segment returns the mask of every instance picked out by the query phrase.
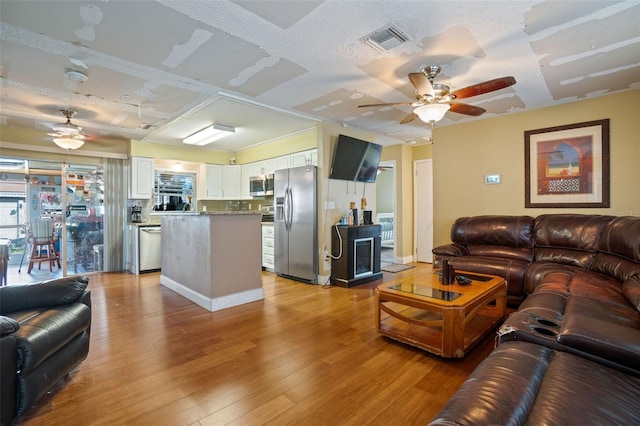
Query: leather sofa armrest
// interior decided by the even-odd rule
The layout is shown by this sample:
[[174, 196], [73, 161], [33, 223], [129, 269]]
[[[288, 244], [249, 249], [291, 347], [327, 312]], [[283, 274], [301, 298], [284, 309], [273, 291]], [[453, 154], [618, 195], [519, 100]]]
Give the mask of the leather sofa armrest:
[[16, 415], [17, 381], [17, 377], [16, 373], [17, 367], [17, 352], [16, 348], [17, 344], [15, 337], [10, 335], [0, 337], [0, 396], [0, 425], [9, 425]]
[[460, 244], [454, 243], [450, 243], [433, 248], [432, 251], [434, 254], [442, 256], [461, 256], [470, 255], [466, 247]]
[[0, 336], [10, 335], [15, 332], [20, 328], [20, 324], [14, 319], [10, 317], [2, 316], [0, 314]]
[[627, 326], [604, 321], [584, 315], [574, 314], [564, 316], [561, 330], [557, 338], [558, 342], [562, 344], [584, 352], [592, 354], [630, 368], [636, 371], [640, 371], [640, 330]]
[[31, 309], [44, 308], [73, 303], [81, 301], [84, 296], [89, 281], [89, 277], [77, 275], [43, 282], [35, 284], [10, 286], [0, 287], [0, 315]]

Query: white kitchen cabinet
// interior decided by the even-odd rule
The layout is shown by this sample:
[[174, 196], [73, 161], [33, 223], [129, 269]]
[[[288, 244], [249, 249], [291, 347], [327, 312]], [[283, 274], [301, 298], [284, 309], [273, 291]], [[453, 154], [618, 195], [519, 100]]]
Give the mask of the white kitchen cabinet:
[[268, 224], [262, 223], [262, 265], [265, 269], [273, 272], [275, 267], [274, 260], [274, 224]]
[[130, 164], [129, 195], [130, 199], [144, 199], [149, 200], [153, 197], [154, 179], [154, 162], [153, 158], [139, 157], [130, 157]]
[[290, 155], [287, 155], [283, 156], [274, 158], [274, 170], [279, 170], [286, 169], [290, 168], [291, 161], [291, 157]]
[[231, 165], [227, 166], [212, 164], [206, 164], [200, 167], [200, 174], [198, 180], [198, 199], [205, 200], [241, 199], [242, 195], [242, 169], [240, 165]]
[[250, 194], [250, 182], [249, 178], [253, 175], [253, 167], [252, 163], [248, 163], [241, 166], [241, 180], [242, 178], [241, 187], [241, 199], [252, 199], [252, 196]]
[[214, 200], [222, 198], [222, 165], [209, 164], [205, 164], [200, 167], [200, 172], [198, 178], [198, 187], [197, 198], [201, 200]]
[[222, 166], [222, 199], [240, 199], [242, 194], [242, 180], [241, 165], [230, 165], [228, 166]]
[[250, 163], [252, 167], [252, 176], [261, 176], [261, 175], [273, 173], [274, 169], [274, 159], [266, 159], [268, 160], [263, 160], [256, 162]]
[[291, 154], [290, 157], [290, 168], [297, 167], [307, 165], [317, 165], [317, 149], [310, 149], [312, 150], [303, 151]]

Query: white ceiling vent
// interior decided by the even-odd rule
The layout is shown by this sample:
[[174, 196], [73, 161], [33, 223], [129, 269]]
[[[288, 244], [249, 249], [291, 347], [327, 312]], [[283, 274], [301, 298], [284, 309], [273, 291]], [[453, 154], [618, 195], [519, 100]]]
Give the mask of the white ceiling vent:
[[387, 51], [398, 46], [403, 43], [411, 39], [411, 38], [398, 28], [392, 25], [388, 25], [371, 33], [360, 39], [362, 41], [374, 48], [380, 51]]

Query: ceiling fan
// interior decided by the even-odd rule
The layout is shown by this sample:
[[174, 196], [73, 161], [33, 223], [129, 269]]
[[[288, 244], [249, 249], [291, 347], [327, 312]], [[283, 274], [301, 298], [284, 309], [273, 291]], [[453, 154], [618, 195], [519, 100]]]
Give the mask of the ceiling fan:
[[359, 107], [377, 107], [395, 105], [406, 105], [416, 107], [414, 111], [403, 119], [400, 124], [408, 123], [419, 117], [423, 121], [433, 124], [443, 118], [447, 111], [473, 116], [478, 116], [487, 111], [483, 108], [454, 101], [458, 99], [463, 99], [487, 93], [508, 87], [516, 83], [515, 78], [510, 76], [498, 78], [473, 85], [451, 92], [448, 85], [434, 83], [434, 80], [441, 71], [441, 67], [436, 65], [424, 67], [419, 73], [409, 73], [408, 77], [415, 89], [415, 102], [405, 102], [359, 105]]
[[60, 112], [66, 117], [67, 121], [64, 123], [57, 123], [52, 126], [53, 132], [48, 133], [48, 135], [53, 137], [53, 142], [60, 147], [64, 149], [71, 150], [80, 148], [84, 143], [87, 136], [83, 131], [83, 128], [72, 123], [71, 120], [77, 113], [76, 111], [69, 109], [60, 109]]

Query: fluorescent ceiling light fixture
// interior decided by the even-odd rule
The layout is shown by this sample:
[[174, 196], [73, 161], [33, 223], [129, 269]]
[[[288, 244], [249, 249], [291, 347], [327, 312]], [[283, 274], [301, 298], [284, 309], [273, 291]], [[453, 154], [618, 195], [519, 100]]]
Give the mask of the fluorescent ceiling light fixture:
[[210, 143], [235, 133], [235, 127], [218, 124], [213, 124], [187, 137], [188, 138], [183, 139], [183, 143], [193, 145], [202, 146]]
[[70, 137], [62, 137], [60, 138], [54, 138], [53, 141], [58, 147], [68, 150], [72, 150], [80, 148], [85, 142], [81, 139]]
[[450, 105], [445, 103], [436, 103], [434, 104], [429, 104], [421, 106], [415, 109], [414, 113], [418, 115], [421, 120], [425, 122], [430, 123], [436, 122], [442, 119], [447, 111], [450, 109]]

